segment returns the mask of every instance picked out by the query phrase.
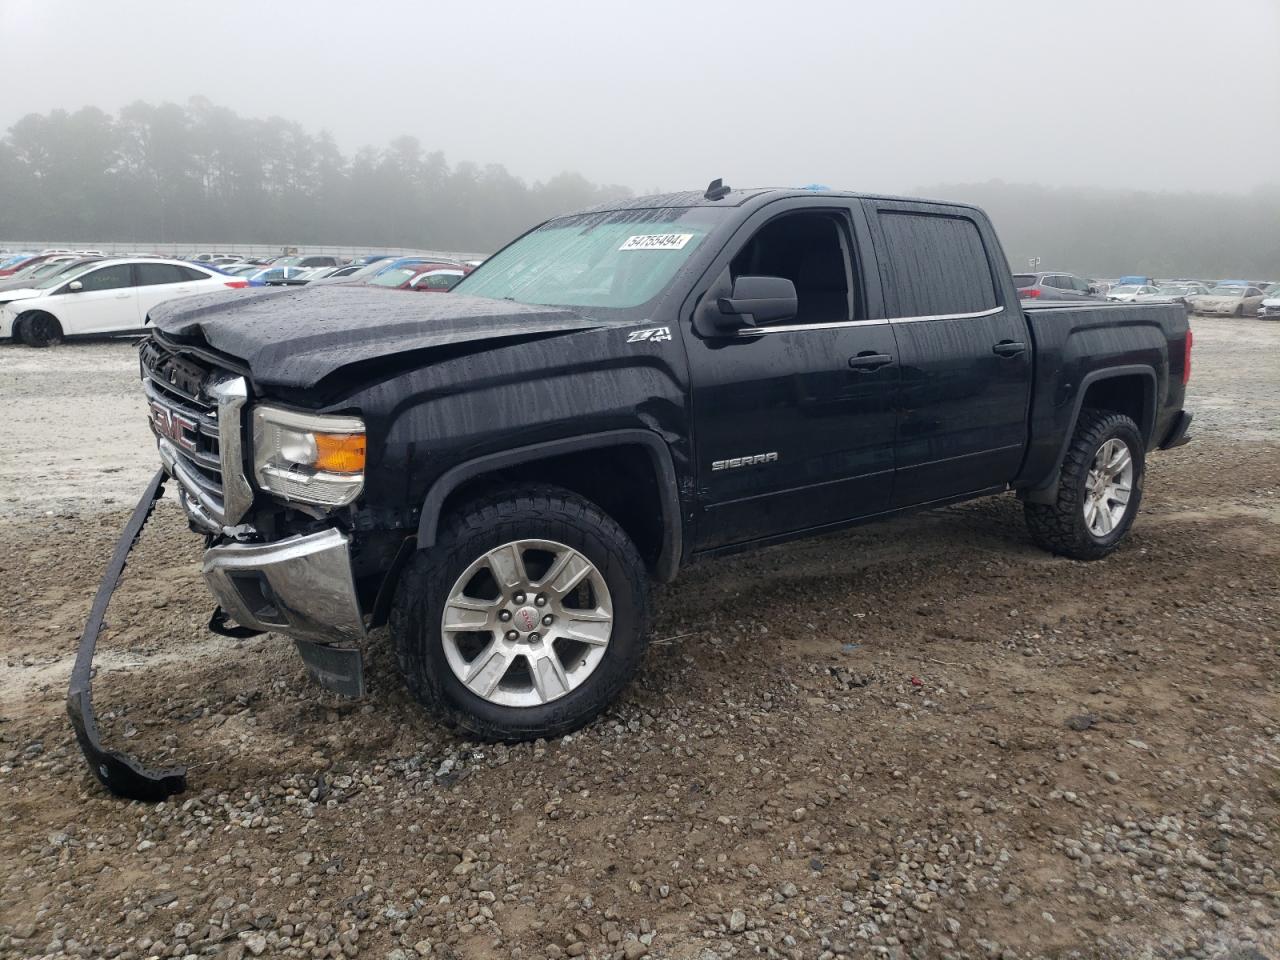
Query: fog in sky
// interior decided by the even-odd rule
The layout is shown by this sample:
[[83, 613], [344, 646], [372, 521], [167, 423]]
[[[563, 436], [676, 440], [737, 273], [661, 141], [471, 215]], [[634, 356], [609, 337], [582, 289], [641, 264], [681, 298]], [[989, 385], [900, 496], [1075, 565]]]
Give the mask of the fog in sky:
[[717, 175], [738, 186], [823, 183], [842, 188], [903, 192], [927, 184], [1003, 180], [1057, 185], [1242, 192], [1280, 180], [1280, 0], [1017, 2], [1013, 0], [841, 2], [566, 2], [310, 2], [306, 3], [42, 0], [0, 0], [0, 34], [7, 84], [0, 106], [0, 131], [27, 113], [94, 105], [112, 113], [133, 100], [182, 102], [198, 94], [247, 116], [284, 116], [314, 131], [327, 128], [346, 152], [408, 133], [454, 160], [504, 164], [514, 174], [536, 181], [566, 170], [642, 192], [703, 186]]

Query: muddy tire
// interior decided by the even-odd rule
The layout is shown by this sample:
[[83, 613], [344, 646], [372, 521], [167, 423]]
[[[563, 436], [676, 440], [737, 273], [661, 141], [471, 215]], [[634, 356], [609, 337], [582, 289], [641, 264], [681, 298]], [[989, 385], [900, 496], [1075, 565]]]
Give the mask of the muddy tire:
[[21, 323], [20, 335], [23, 343], [31, 347], [40, 348], [54, 346], [62, 342], [63, 331], [58, 320], [50, 314], [43, 312], [33, 312], [18, 318], [15, 324]]
[[1138, 426], [1126, 415], [1104, 410], [1086, 409], [1081, 412], [1062, 466], [1056, 500], [1050, 504], [1024, 502], [1024, 516], [1034, 542], [1050, 552], [1080, 560], [1097, 560], [1114, 551], [1129, 530], [1140, 506], [1145, 468], [1144, 445]]
[[593, 503], [569, 491], [548, 484], [502, 488], [468, 503], [443, 520], [435, 547], [417, 553], [402, 574], [390, 615], [390, 631], [409, 691], [440, 721], [479, 739], [512, 742], [564, 735], [592, 721], [621, 693], [639, 667], [648, 639], [648, 585], [645, 567], [632, 541], [614, 520]]

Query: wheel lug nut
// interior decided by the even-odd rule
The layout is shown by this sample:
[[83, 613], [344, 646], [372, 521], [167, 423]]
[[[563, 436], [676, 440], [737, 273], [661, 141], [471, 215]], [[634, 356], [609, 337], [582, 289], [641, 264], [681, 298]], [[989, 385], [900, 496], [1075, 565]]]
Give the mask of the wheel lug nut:
[[540, 636], [537, 632], [528, 634], [528, 641], [531, 643], [536, 643], [540, 640]]
[[507, 641], [515, 641], [518, 639], [519, 635], [516, 630], [510, 630], [505, 634]]
[[500, 611], [499, 616], [500, 621], [506, 622], [510, 620], [513, 614], [508, 610], [504, 610]]
[[542, 622], [544, 626], [549, 626], [554, 622], [554, 618], [551, 614], [547, 614], [542, 618]]
[[538, 594], [535, 599], [535, 605], [540, 606], [538, 607], [544, 606], [547, 602], [546, 596], [542, 594]]
[[514, 595], [513, 600], [516, 604], [524, 604], [526, 601], [526, 596], [523, 592], [519, 592]]

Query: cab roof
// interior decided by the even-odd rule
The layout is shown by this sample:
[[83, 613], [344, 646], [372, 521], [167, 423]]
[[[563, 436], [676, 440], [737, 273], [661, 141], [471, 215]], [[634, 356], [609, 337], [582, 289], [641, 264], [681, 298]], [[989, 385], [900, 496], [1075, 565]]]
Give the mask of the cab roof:
[[591, 213], [649, 209], [703, 207], [740, 207], [791, 197], [831, 197], [917, 203], [936, 203], [958, 208], [979, 209], [970, 204], [931, 199], [824, 189], [820, 190], [797, 188], [746, 188], [729, 190], [718, 199], [709, 199], [704, 191], [692, 190], [625, 198], [601, 203], [575, 212]]

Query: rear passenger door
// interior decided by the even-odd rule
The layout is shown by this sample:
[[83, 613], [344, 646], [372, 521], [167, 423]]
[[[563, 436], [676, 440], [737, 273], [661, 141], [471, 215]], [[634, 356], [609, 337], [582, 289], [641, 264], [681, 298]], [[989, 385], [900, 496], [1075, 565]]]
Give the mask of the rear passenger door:
[[178, 264], [142, 262], [134, 265], [136, 280], [138, 286], [139, 308], [140, 315], [145, 322], [148, 313], [152, 307], [166, 300], [189, 295], [196, 292], [196, 282], [192, 280], [190, 274], [195, 272]]
[[1031, 371], [1031, 343], [1017, 298], [995, 279], [1003, 275], [1004, 256], [985, 219], [971, 209], [909, 202], [865, 200], [881, 276], [887, 313], [895, 333], [901, 377], [895, 448], [896, 472], [892, 501], [894, 507], [909, 506], [985, 490], [1010, 482], [1019, 469], [1025, 448]]

